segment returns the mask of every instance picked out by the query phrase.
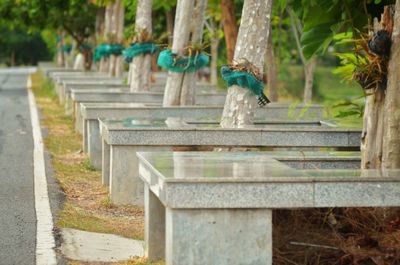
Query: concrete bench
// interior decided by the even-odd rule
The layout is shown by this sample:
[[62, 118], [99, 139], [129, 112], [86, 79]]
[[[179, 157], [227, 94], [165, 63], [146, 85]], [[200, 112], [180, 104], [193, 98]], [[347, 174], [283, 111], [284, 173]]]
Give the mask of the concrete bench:
[[[92, 92], [96, 91], [99, 92], [130, 92], [130, 88], [129, 85], [117, 84], [113, 84], [109, 82], [105, 83], [81, 82], [80, 83], [74, 82], [63, 82], [63, 86], [59, 88], [59, 96], [61, 104], [67, 104], [66, 110], [68, 110], [71, 103], [71, 91], [73, 88], [76, 92], [78, 90], [84, 91], [87, 89]], [[202, 93], [212, 93], [225, 92], [224, 90], [220, 90], [216, 87], [209, 84], [199, 83], [196, 85], [196, 89]], [[157, 81], [152, 85], [149, 90], [151, 92], [163, 92], [165, 88], [165, 82], [155, 80]]]
[[[160, 105], [162, 104], [164, 93], [162, 92], [130, 92], [119, 90], [95, 91], [87, 89], [88, 90], [79, 90], [71, 89], [71, 102], [66, 103], [66, 113], [74, 115], [76, 122], [76, 128], [78, 132], [82, 133], [82, 121], [80, 111], [80, 103], [97, 102], [126, 103], [141, 103], [148, 104], [150, 103]], [[224, 104], [226, 97], [226, 93], [209, 93], [200, 91], [196, 94], [195, 105], [209, 106], [222, 105]]]
[[158, 152], [154, 153], [138, 153], [140, 177], [145, 184], [144, 190], [145, 198], [145, 254], [151, 260], [166, 258], [166, 265], [181, 264], [201, 265], [206, 264], [228, 265], [235, 264], [256, 264], [271, 265], [273, 244], [272, 237], [272, 210], [317, 207], [383, 207], [400, 206], [400, 171], [396, 170], [384, 172], [372, 170], [365, 171], [355, 170], [298, 170], [291, 168], [273, 157], [262, 153], [185, 153]]
[[[223, 106], [182, 106], [172, 107], [150, 106], [139, 106], [135, 103], [81, 103], [80, 117], [76, 118], [77, 123], [81, 122], [83, 139], [83, 150], [88, 153], [92, 165], [97, 169], [101, 169], [101, 139], [98, 118], [117, 119], [123, 119], [131, 117], [141, 118], [160, 119], [171, 117], [175, 117], [197, 119], [203, 118], [207, 119], [218, 119], [222, 116]], [[322, 106], [318, 105], [296, 105], [292, 108], [289, 104], [271, 103], [267, 107], [255, 109], [255, 118], [258, 120], [290, 120], [294, 121], [299, 120], [320, 120], [322, 117]], [[289, 109], [295, 114], [290, 117]]]
[[273, 148], [294, 147], [304, 148], [319, 147], [351, 147], [358, 148], [360, 144], [361, 129], [346, 129], [325, 127], [319, 122], [306, 123], [301, 121], [295, 122], [278, 122], [260, 123], [253, 127], [237, 129], [222, 129], [218, 124], [206, 123], [189, 123], [182, 120], [158, 120], [129, 118], [121, 121], [100, 119], [100, 130], [102, 138], [102, 180], [104, 185], [109, 185], [111, 200], [118, 204], [143, 204], [142, 184], [138, 178], [138, 167], [136, 155], [138, 151], [170, 150], [174, 147], [180, 146], [215, 147], [269, 147]]

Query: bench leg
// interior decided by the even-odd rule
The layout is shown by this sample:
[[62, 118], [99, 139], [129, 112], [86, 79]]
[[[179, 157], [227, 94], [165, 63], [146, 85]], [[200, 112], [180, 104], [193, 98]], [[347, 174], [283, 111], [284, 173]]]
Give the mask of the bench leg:
[[99, 126], [99, 122], [96, 120], [87, 120], [87, 133], [88, 153], [91, 164], [95, 169], [101, 169], [102, 158], [101, 143], [100, 131]]
[[110, 147], [103, 139], [102, 142], [102, 183], [103, 185], [108, 187], [110, 184]]
[[193, 265], [216, 264], [220, 265], [243, 264], [254, 264], [272, 265], [272, 210], [268, 209], [174, 209], [166, 208], [166, 265], [189, 264]]
[[139, 176], [139, 165], [136, 153], [142, 151], [159, 151], [170, 150], [170, 147], [150, 146], [124, 146], [110, 145], [110, 193], [111, 201], [116, 204], [132, 204], [142, 206], [144, 205], [143, 183]]
[[150, 190], [146, 184], [144, 189], [145, 211], [145, 255], [150, 261], [154, 261], [166, 258], [165, 257], [165, 208], [159, 200]]
[[111, 201], [116, 204], [133, 204], [143, 206], [144, 201], [143, 190], [143, 182], [139, 179], [138, 172], [138, 159], [136, 155], [136, 151], [142, 151], [144, 150], [133, 146], [120, 146], [110, 145], [110, 193]]

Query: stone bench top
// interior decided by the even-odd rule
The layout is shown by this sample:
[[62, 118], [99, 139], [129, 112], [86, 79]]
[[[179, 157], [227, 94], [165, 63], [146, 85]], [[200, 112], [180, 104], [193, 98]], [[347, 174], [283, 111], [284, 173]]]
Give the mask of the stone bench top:
[[[155, 100], [162, 101], [164, 94], [163, 92], [149, 91], [151, 92], [130, 92], [120, 89], [111, 89], [106, 91], [102, 90], [94, 91], [91, 89], [86, 90], [76, 89], [72, 89], [70, 91], [72, 100], [79, 102], [116, 102], [137, 102], [141, 100], [150, 100], [151, 102]], [[196, 102], [205, 106], [205, 101], [215, 105], [218, 103], [222, 105], [226, 97], [226, 93], [203, 92], [201, 91], [196, 94]], [[145, 99], [138, 98], [140, 96]]]
[[[165, 107], [147, 106], [141, 107], [136, 104], [138, 103], [104, 102], [84, 102], [80, 104], [81, 108], [81, 114], [84, 119], [98, 119], [99, 117], [106, 118], [127, 118], [131, 116], [133, 111], [138, 111], [142, 112], [150, 117], [158, 117], [159, 114], [176, 112], [181, 111], [188, 111], [192, 112], [194, 111], [203, 112], [210, 117], [214, 117], [216, 115], [211, 115], [210, 112], [218, 112], [220, 117], [222, 114], [223, 106], [175, 106]], [[290, 104], [278, 103], [270, 103], [267, 107], [255, 109], [255, 117], [275, 117], [281, 119], [288, 119], [288, 109], [290, 108]], [[298, 119], [311, 119], [312, 117], [319, 118], [322, 111], [322, 106], [318, 105], [306, 106], [304, 105], [298, 105], [294, 108], [301, 111], [303, 108], [307, 107], [307, 115], [299, 117], [297, 116], [293, 117], [293, 120]], [[164, 115], [159, 117], [164, 117]]]
[[378, 206], [383, 207], [400, 206], [400, 170], [390, 170], [386, 171], [374, 170], [301, 170], [293, 169], [281, 162], [272, 152], [268, 153], [262, 152], [255, 153], [247, 152], [139, 152], [138, 157], [140, 162], [139, 171], [140, 177], [165, 206], [172, 208], [291, 208], [318, 207], [357, 207]]
[[261, 121], [245, 128], [221, 128], [217, 121], [197, 120], [192, 121], [178, 118], [158, 119], [129, 118], [121, 120], [104, 119], [99, 118], [102, 137], [107, 144], [114, 145], [203, 145], [228, 146], [250, 146], [293, 147], [302, 147], [306, 146], [313, 147], [359, 147], [360, 143], [361, 130], [330, 127], [319, 121]]

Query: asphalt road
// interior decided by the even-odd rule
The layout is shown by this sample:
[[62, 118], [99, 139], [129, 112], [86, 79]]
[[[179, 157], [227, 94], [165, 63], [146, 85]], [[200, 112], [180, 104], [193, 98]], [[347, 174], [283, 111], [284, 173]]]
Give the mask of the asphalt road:
[[26, 86], [27, 78], [28, 74], [26, 70], [0, 70], [0, 265], [10, 265], [14, 264], [21, 265], [26, 264], [31, 265], [35, 264], [36, 221], [34, 203], [33, 162], [33, 142], [29, 108]]

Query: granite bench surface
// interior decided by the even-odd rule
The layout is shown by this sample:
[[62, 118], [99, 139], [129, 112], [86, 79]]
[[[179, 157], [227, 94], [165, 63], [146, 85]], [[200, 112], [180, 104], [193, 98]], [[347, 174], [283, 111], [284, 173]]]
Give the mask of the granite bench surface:
[[242, 152], [139, 152], [138, 156], [140, 164], [139, 169], [140, 177], [165, 206], [172, 208], [290, 208], [317, 207], [371, 207], [378, 206], [383, 207], [400, 206], [400, 170], [389, 170], [385, 171], [375, 170], [302, 170], [294, 169], [273, 158], [273, 154]]
[[121, 120], [100, 119], [100, 130], [104, 141], [110, 145], [205, 145], [228, 146], [259, 146], [284, 147], [359, 147], [360, 143], [361, 129], [354, 129], [340, 128], [327, 126], [323, 122], [315, 121], [269, 121], [265, 122], [261, 121], [244, 128], [221, 128], [217, 121], [201, 120], [190, 121], [190, 120], [177, 118], [157, 119], [129, 118]]
[[[186, 117], [185, 112], [196, 113], [195, 117], [207, 117], [214, 118], [221, 117], [223, 109], [223, 106], [173, 106], [171, 107], [139, 106], [135, 103], [123, 102], [85, 102], [81, 104], [81, 114], [83, 119], [114, 118], [126, 118], [137, 115], [139, 112], [144, 117], [146, 114], [148, 118], [160, 118], [169, 117], [165, 115], [175, 116], [173, 113], [178, 117], [182, 116]], [[322, 114], [322, 106], [318, 105], [304, 106], [306, 105], [297, 105], [293, 107], [288, 104], [274, 103], [270, 103], [267, 107], [255, 109], [255, 117], [258, 119], [281, 119], [286, 120], [290, 119], [294, 120], [311, 119], [320, 119]], [[296, 112], [290, 111], [292, 107]], [[306, 112], [300, 113], [306, 108]], [[183, 115], [178, 115], [181, 111]]]

